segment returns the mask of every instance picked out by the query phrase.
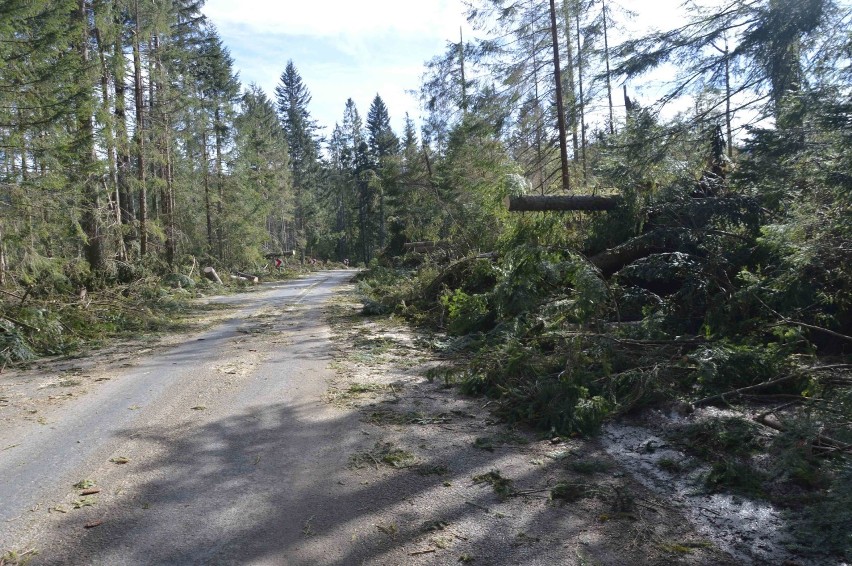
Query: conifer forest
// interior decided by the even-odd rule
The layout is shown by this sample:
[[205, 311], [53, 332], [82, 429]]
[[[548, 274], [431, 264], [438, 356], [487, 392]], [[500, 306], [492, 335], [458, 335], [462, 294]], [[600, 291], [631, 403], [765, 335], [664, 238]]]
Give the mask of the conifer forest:
[[337, 124], [319, 124], [312, 113], [311, 87], [285, 52], [274, 93], [241, 81], [228, 47], [203, 13], [203, 0], [0, 0], [0, 366], [13, 366], [41, 357], [72, 353], [107, 336], [164, 329], [193, 294], [213, 287], [203, 270], [212, 266], [229, 285], [324, 266], [354, 266], [366, 316], [395, 316], [433, 336], [432, 347], [448, 360], [436, 377], [466, 394], [488, 397], [499, 417], [561, 435], [594, 435], [603, 423], [653, 410], [691, 412], [717, 406], [724, 416], [677, 432], [712, 465], [706, 487], [769, 500], [801, 516], [799, 545], [852, 560], [852, 77], [852, 4], [847, 0], [735, 0], [684, 3], [684, 25], [632, 37], [622, 31], [631, 18], [630, 3], [613, 0], [471, 0], [465, 4], [474, 36], [455, 38], [425, 63], [418, 93], [422, 116], [406, 116], [401, 132], [392, 127], [393, 112], [378, 93], [366, 111], [347, 99]]

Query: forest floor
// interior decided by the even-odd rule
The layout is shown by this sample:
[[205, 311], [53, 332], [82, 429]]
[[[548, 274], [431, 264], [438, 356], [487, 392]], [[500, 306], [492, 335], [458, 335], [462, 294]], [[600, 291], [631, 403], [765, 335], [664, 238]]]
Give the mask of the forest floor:
[[643, 480], [642, 464], [629, 461], [648, 448], [648, 432], [611, 428], [599, 439], [562, 438], [510, 426], [491, 415], [488, 400], [462, 396], [451, 384], [426, 336], [415, 333], [397, 318], [364, 316], [348, 272], [331, 272], [213, 301], [230, 307], [198, 314], [198, 332], [118, 345], [76, 360], [57, 360], [0, 375], [0, 548], [1, 564], [251, 564], [698, 564], [781, 563], [777, 555], [747, 552], [764, 544], [755, 524], [736, 548], [727, 543], [740, 532], [726, 524], [727, 539], [695, 521], [681, 493]]

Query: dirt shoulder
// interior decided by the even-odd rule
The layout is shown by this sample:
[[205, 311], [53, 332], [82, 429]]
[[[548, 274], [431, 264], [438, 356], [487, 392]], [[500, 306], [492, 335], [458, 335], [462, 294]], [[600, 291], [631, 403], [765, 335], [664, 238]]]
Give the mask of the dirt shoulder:
[[510, 427], [491, 416], [486, 399], [465, 397], [442, 378], [441, 361], [432, 354], [425, 343], [399, 320], [358, 317], [361, 305], [350, 287], [327, 308], [333, 332], [336, 377], [326, 394], [326, 401], [341, 410], [358, 412], [362, 440], [359, 448], [349, 455], [348, 475], [361, 484], [383, 483], [395, 489], [384, 493], [382, 511], [372, 514], [367, 509], [361, 524], [370, 523], [361, 543], [374, 564], [442, 564], [474, 562], [480, 564], [721, 564], [735, 562], [694, 531], [679, 511], [630, 478], [595, 440], [551, 438], [534, 431]]

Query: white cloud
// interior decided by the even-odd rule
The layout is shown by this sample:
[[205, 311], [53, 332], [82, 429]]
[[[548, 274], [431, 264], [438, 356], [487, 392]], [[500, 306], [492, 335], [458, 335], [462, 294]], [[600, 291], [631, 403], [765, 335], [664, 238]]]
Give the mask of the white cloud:
[[389, 108], [395, 129], [402, 129], [404, 113], [409, 112], [415, 120], [419, 112], [418, 103], [406, 90], [418, 88], [424, 62], [443, 51], [447, 40], [458, 38], [459, 25], [465, 22], [461, 0], [442, 0], [430, 2], [416, 2], [383, 0], [306, 2], [273, 2], [269, 0], [244, 0], [238, 4], [225, 0], [208, 0], [203, 11], [219, 29], [220, 34], [231, 52], [243, 83], [255, 82], [271, 96], [287, 61], [293, 60], [313, 98], [309, 109], [328, 133], [334, 123], [341, 120], [346, 99], [352, 97], [364, 118], [376, 93], [380, 94]]
[[[375, 94], [379, 93], [389, 108], [396, 129], [401, 129], [404, 113], [409, 112], [416, 121], [419, 113], [417, 101], [405, 91], [418, 88], [425, 61], [444, 52], [447, 41], [457, 41], [460, 25], [468, 39], [473, 35], [464, 17], [463, 0], [312, 0], [207, 0], [203, 11], [219, 29], [220, 34], [234, 57], [236, 68], [244, 85], [254, 81], [271, 96], [288, 60], [293, 60], [314, 99], [309, 108], [314, 118], [329, 130], [334, 123], [341, 120], [346, 99], [352, 97], [364, 118]], [[624, 4], [640, 13], [636, 19], [620, 22], [626, 28], [668, 27], [679, 12], [677, 6], [683, 0], [633, 0]], [[631, 97], [639, 93], [630, 85]], [[642, 104], [650, 102], [642, 97]]]
[[463, 10], [460, 0], [434, 0], [427, 2], [411, 0], [328, 0], [318, 1], [242, 0], [238, 2], [231, 0], [208, 0], [203, 11], [216, 22], [245, 25], [261, 33], [331, 37], [391, 34], [412, 37], [455, 36], [458, 32], [458, 27], [464, 23]]

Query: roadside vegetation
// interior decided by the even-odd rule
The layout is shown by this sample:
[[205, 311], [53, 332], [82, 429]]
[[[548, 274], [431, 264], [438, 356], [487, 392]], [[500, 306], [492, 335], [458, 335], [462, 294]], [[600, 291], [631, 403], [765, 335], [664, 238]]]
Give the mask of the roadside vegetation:
[[[22, 266], [0, 291], [0, 369], [13, 366], [20, 366], [44, 357], [81, 355], [89, 350], [96, 349], [116, 339], [136, 338], [186, 330], [192, 325], [194, 315], [206, 310], [222, 308], [192, 300], [207, 296], [251, 290], [255, 286], [249, 281], [227, 278], [222, 285], [200, 276], [197, 267], [190, 265], [178, 272], [143, 268], [116, 274], [110, 278], [91, 272], [84, 261], [63, 261], [50, 258], [34, 258], [28, 265]], [[309, 270], [296, 264], [288, 269], [259, 271], [264, 280], [289, 279]]]
[[[787, 86], [757, 56], [747, 64], [769, 82], [772, 102], [760, 108], [767, 123], [744, 128], [738, 141], [724, 135], [722, 112], [715, 123], [702, 111], [665, 120], [650, 109], [631, 107], [619, 129], [600, 136], [568, 168], [577, 194], [608, 194], [606, 187], [617, 187], [617, 206], [607, 212], [551, 211], [509, 213], [502, 200], [532, 193], [528, 180], [511, 169], [519, 154], [494, 152], [483, 118], [467, 115], [451, 130], [445, 159], [437, 165], [435, 184], [439, 189], [469, 182], [466, 200], [453, 201], [452, 209], [466, 220], [432, 232], [433, 240], [408, 246], [408, 253], [384, 254], [360, 278], [367, 314], [394, 313], [436, 333], [432, 346], [448, 358], [439, 378], [466, 393], [490, 397], [494, 412], [510, 422], [522, 422], [562, 435], [594, 435], [607, 420], [641, 417], [652, 410], [683, 415], [685, 424], [663, 431], [694, 458], [708, 466], [703, 489], [766, 499], [796, 514], [800, 543], [848, 559], [852, 554], [852, 294], [852, 222], [849, 172], [852, 136], [847, 89], [804, 58], [772, 52], [813, 82]], [[636, 43], [621, 65], [626, 76], [652, 65]], [[681, 47], [658, 37], [641, 47], [664, 59]], [[817, 27], [786, 30], [815, 50]], [[667, 461], [662, 464], [670, 471], [688, 473], [689, 462]], [[476, 184], [490, 175], [495, 182]]]

